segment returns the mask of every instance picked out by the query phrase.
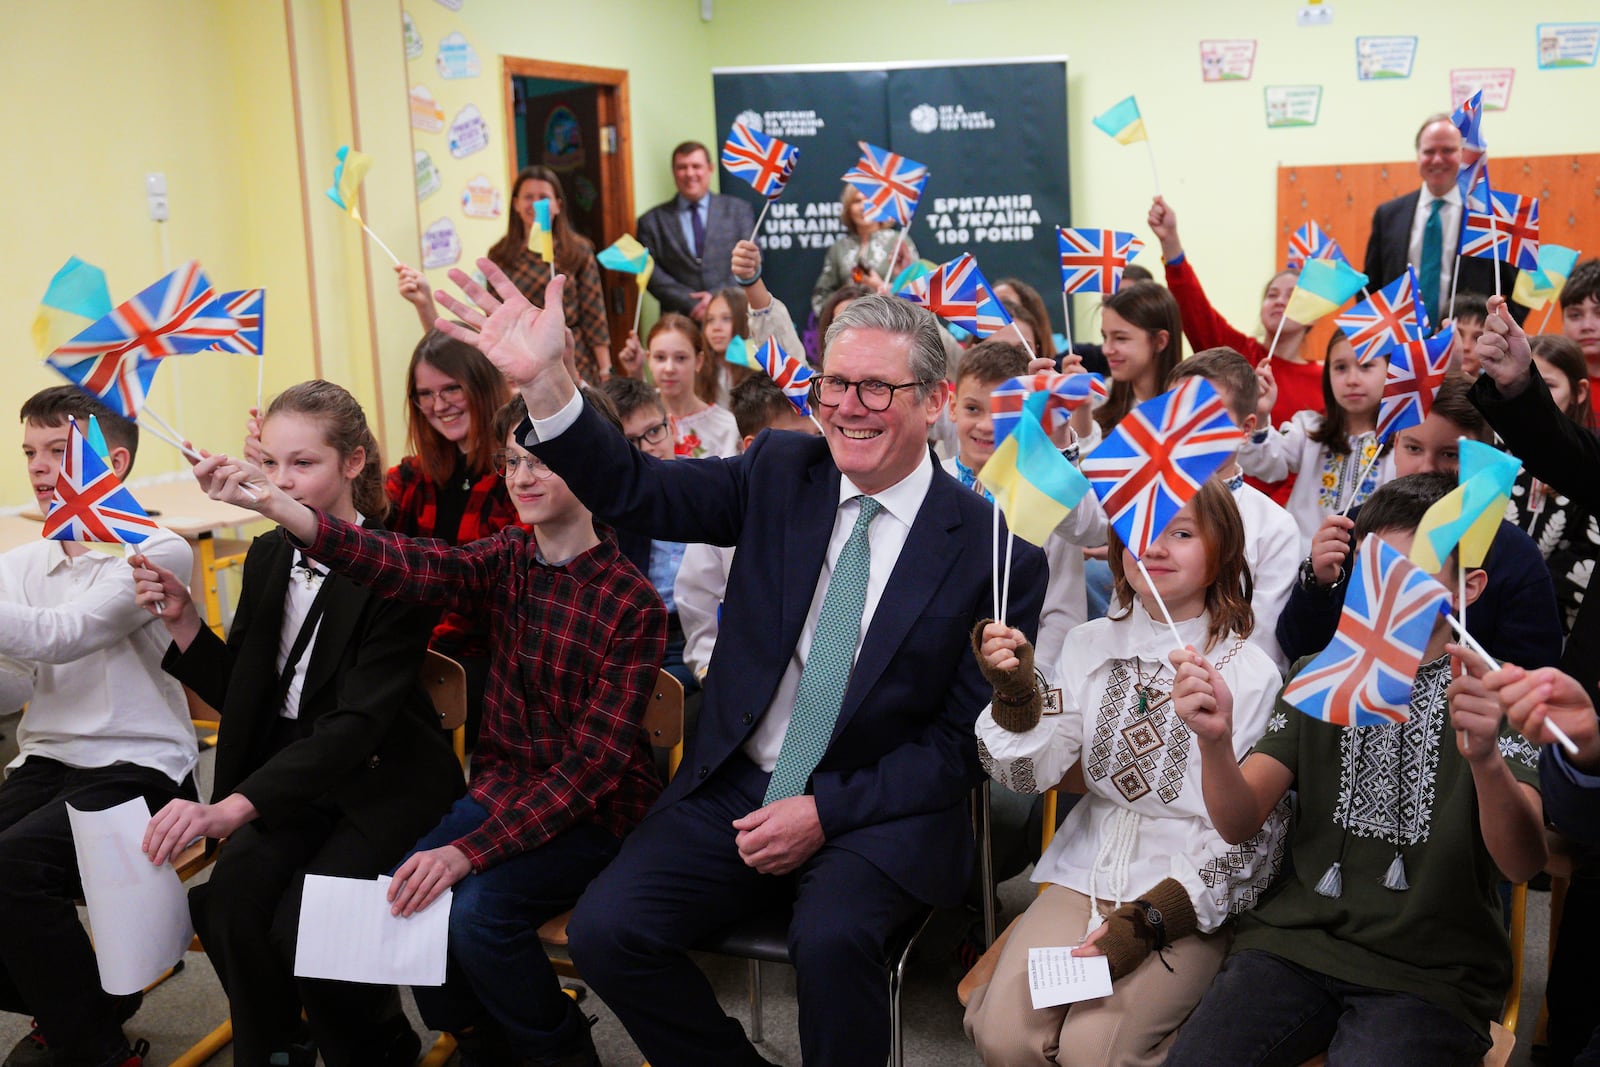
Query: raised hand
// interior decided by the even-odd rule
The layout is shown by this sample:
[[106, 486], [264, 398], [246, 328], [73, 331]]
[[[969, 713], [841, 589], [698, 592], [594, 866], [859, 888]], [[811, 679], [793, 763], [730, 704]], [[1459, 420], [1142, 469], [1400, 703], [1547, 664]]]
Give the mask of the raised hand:
[[193, 472], [199, 485], [211, 498], [265, 514], [268, 503], [275, 495], [282, 495], [257, 466], [245, 460], [231, 458], [224, 453], [214, 454], [202, 454], [202, 458], [193, 464]]
[[984, 628], [980, 653], [991, 668], [1000, 671], [1013, 671], [1021, 664], [1016, 652], [1028, 643], [1026, 637], [1017, 629], [1007, 627], [1002, 624], [991, 622]]
[[185, 651], [200, 627], [201, 623], [187, 586], [178, 576], [141, 555], [133, 555], [129, 560], [135, 581], [135, 600], [138, 605], [164, 621], [170, 634], [178, 644], [181, 651]]
[[1475, 350], [1482, 371], [1494, 381], [1501, 393], [1509, 397], [1519, 394], [1525, 386], [1532, 357], [1526, 334], [1510, 314], [1504, 298], [1496, 296], [1489, 299], [1484, 329], [1478, 340]]
[[756, 278], [760, 273], [762, 268], [762, 259], [759, 246], [750, 240], [741, 240], [734, 247], [731, 259], [731, 272], [735, 280]]
[[1463, 646], [1452, 643], [1445, 647], [1452, 657], [1452, 673], [1460, 672], [1452, 680], [1447, 690], [1452, 725], [1456, 731], [1458, 751], [1472, 764], [1499, 758], [1498, 741], [1502, 710], [1499, 700], [1484, 683], [1488, 668], [1481, 658]]
[[250, 463], [258, 466], [262, 461], [262, 454], [260, 437], [263, 420], [263, 415], [257, 408], [251, 407], [248, 411], [243, 448], [244, 457]]
[[1263, 359], [1256, 367], [1255, 371], [1258, 382], [1258, 399], [1256, 408], [1257, 426], [1272, 429], [1271, 414], [1278, 398], [1279, 389], [1270, 366], [1270, 360]]
[[1169, 658], [1177, 672], [1171, 698], [1175, 712], [1202, 743], [1226, 743], [1231, 745], [1233, 700], [1230, 691], [1217, 669], [1192, 647], [1173, 650]]
[[1550, 727], [1552, 723], [1564, 731], [1578, 747], [1578, 755], [1568, 757], [1570, 764], [1588, 774], [1600, 773], [1600, 722], [1585, 690], [1575, 679], [1552, 666], [1530, 671], [1508, 664], [1500, 670], [1486, 674], [1483, 679], [1485, 687], [1495, 696], [1511, 725], [1532, 743], [1541, 747], [1556, 743], [1557, 739]]
[[1169, 262], [1182, 254], [1182, 247], [1177, 228], [1176, 214], [1161, 196], [1156, 196], [1147, 217], [1147, 223], [1161, 244], [1163, 260]]
[[494, 291], [485, 288], [460, 269], [451, 269], [449, 277], [473, 303], [469, 305], [440, 289], [435, 295], [445, 308], [461, 320], [461, 324], [441, 317], [434, 325], [445, 334], [479, 349], [506, 378], [519, 387], [560, 369], [565, 376], [562, 357], [566, 342], [566, 325], [563, 307], [564, 275], [555, 275], [546, 288], [544, 309], [535, 308], [502, 271], [488, 259], [478, 259], [477, 265]]

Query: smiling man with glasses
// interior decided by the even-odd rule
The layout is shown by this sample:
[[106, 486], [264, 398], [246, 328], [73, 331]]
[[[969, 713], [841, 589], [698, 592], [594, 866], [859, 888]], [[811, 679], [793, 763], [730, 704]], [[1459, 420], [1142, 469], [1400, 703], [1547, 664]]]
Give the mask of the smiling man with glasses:
[[[762, 433], [740, 457], [660, 462], [633, 448], [580, 398], [560, 359], [562, 281], [553, 282], [540, 313], [488, 261], [478, 261], [498, 297], [456, 270], [451, 277], [478, 305], [444, 302], [479, 331], [440, 321], [440, 328], [480, 348], [519, 389], [531, 413], [515, 437], [552, 467], [599, 518], [653, 537], [736, 546], [696, 734], [680, 771], [614, 862], [586, 892], [569, 927], [571, 949], [581, 971], [656, 1066], [765, 1063], [723, 1009], [687, 951], [713, 931], [775, 903], [793, 901], [788, 947], [796, 970], [802, 1050], [806, 1064], [883, 1062], [890, 1048], [889, 998], [883, 963], [891, 933], [926, 906], [953, 906], [962, 896], [975, 854], [965, 800], [980, 778], [973, 723], [990, 696], [968, 644], [993, 590], [990, 505], [935, 465], [925, 438], [949, 396], [941, 331], [931, 314], [902, 301], [872, 295], [852, 302], [827, 331], [823, 375], [813, 391], [825, 438]], [[1047, 575], [1042, 551], [1016, 544], [1009, 623], [1034, 635]]]

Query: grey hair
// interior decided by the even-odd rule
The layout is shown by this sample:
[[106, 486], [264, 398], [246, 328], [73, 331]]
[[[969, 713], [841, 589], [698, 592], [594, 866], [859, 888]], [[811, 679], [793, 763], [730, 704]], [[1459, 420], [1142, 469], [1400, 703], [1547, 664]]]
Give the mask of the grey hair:
[[826, 353], [844, 331], [854, 329], [873, 329], [910, 338], [909, 373], [919, 384], [916, 393], [919, 400], [928, 396], [934, 385], [946, 379], [947, 356], [941, 327], [931, 313], [902, 299], [877, 295], [870, 295], [853, 300], [833, 320], [824, 339], [824, 368], [826, 368]]

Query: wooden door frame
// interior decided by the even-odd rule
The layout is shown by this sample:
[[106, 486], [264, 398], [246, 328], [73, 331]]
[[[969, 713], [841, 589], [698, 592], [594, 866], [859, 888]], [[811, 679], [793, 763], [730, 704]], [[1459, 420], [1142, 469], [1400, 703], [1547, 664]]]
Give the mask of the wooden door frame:
[[[600, 230], [607, 245], [635, 229], [628, 70], [588, 66], [501, 55], [508, 170], [508, 197], [518, 169], [515, 148], [517, 137], [513, 78], [526, 77], [579, 82], [598, 87], [597, 102], [599, 126], [616, 128], [616, 150], [608, 154], [600, 144], [604, 180]], [[614, 349], [620, 346], [633, 319], [633, 301], [641, 297], [632, 285], [619, 289], [626, 295], [621, 308], [608, 299], [607, 314]]]

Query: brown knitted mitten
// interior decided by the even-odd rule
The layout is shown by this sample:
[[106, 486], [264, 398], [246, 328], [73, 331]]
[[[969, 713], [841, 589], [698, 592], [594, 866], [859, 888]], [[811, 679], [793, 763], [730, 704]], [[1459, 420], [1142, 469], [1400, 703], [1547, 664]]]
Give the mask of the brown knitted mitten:
[[[1178, 881], [1169, 877], [1155, 885], [1138, 900], [1121, 906], [1105, 920], [1105, 931], [1096, 942], [1108, 959], [1113, 980], [1120, 978], [1135, 969], [1153, 949], [1158, 951], [1180, 938], [1195, 932], [1198, 928], [1196, 913], [1188, 893]], [[1151, 908], [1160, 917], [1158, 922], [1150, 912]]]
[[994, 620], [984, 619], [977, 624], [972, 635], [972, 644], [981, 671], [993, 688], [992, 714], [997, 726], [1012, 732], [1026, 732], [1038, 724], [1042, 711], [1042, 696], [1038, 691], [1034, 667], [1034, 651], [1032, 645], [1025, 642], [1015, 652], [1020, 665], [1008, 671], [997, 670], [990, 666], [981, 652], [984, 629]]

